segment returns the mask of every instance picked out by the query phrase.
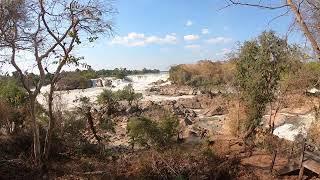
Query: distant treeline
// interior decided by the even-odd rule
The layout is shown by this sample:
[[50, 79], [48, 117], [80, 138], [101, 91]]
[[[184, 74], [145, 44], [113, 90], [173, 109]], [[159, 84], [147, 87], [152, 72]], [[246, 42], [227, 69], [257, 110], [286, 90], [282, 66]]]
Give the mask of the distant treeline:
[[156, 69], [150, 69], [144, 68], [141, 70], [129, 70], [125, 68], [116, 68], [112, 70], [108, 70], [104, 69], [96, 71], [92, 69], [80, 71], [78, 68], [75, 72], [80, 72], [81, 75], [87, 78], [94, 79], [94, 78], [105, 77], [115, 77], [119, 79], [122, 79], [129, 75], [147, 74], [150, 73], [160, 73], [160, 70]]
[[[94, 79], [102, 77], [114, 77], [119, 79], [123, 79], [127, 77], [125, 76], [132, 75], [144, 74], [153, 73], [160, 73], [160, 70], [156, 69], [150, 69], [144, 68], [141, 70], [129, 70], [125, 68], [116, 68], [112, 70], [101, 69], [103, 70], [93, 70], [95, 69], [81, 70], [77, 69], [74, 71], [65, 71], [61, 72], [60, 78], [59, 82], [60, 81], [67, 84], [72, 83], [74, 87], [75, 86], [76, 86], [81, 89], [90, 86], [88, 82], [91, 80], [89, 79]], [[12, 81], [18, 84], [18, 86], [22, 87], [22, 85], [20, 81], [19, 76], [17, 72], [13, 72], [12, 75], [8, 75], [10, 74], [0, 76], [0, 82]], [[39, 75], [33, 73], [29, 73], [26, 80], [29, 87], [34, 87], [38, 83], [40, 79]], [[51, 77], [52, 79], [52, 74], [48, 73], [47, 73], [45, 77], [45, 80], [44, 85], [48, 85], [50, 82]]]

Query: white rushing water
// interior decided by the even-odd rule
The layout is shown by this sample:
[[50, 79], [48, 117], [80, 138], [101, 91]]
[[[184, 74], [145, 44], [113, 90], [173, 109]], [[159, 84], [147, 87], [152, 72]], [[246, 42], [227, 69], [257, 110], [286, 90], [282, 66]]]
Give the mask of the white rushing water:
[[[98, 95], [105, 89], [110, 89], [114, 91], [121, 89], [127, 85], [131, 83], [136, 93], [137, 92], [143, 94], [143, 100], [159, 101], [166, 100], [175, 100], [181, 98], [190, 98], [194, 96], [166, 96], [156, 95], [146, 96], [146, 90], [151, 87], [152, 87], [154, 82], [161, 80], [166, 82], [160, 85], [170, 84], [172, 82], [168, 81], [169, 74], [165, 72], [163, 73], [155, 74], [133, 75], [127, 77], [131, 80], [129, 81], [120, 79], [110, 78], [103, 78], [108, 79], [112, 81], [112, 87], [96, 87], [85, 89], [78, 89], [66, 91], [55, 91], [55, 102], [58, 103], [68, 109], [75, 107], [77, 103], [73, 101], [80, 97], [84, 96], [89, 97], [92, 102], [96, 101]], [[41, 91], [41, 95], [39, 95], [37, 99], [41, 105], [45, 105], [46, 103], [45, 95], [49, 90], [50, 86], [44, 86]]]
[[[307, 113], [309, 114], [299, 115], [295, 115], [295, 116], [294, 120], [289, 120], [281, 125], [275, 128], [274, 133], [274, 135], [279, 136], [277, 137], [283, 138], [287, 140], [294, 141], [297, 136], [300, 135], [304, 136], [305, 137], [307, 136], [307, 132], [310, 127], [312, 123], [315, 119], [315, 117], [313, 113]], [[291, 117], [293, 116], [289, 114], [285, 114], [287, 118], [291, 116]]]

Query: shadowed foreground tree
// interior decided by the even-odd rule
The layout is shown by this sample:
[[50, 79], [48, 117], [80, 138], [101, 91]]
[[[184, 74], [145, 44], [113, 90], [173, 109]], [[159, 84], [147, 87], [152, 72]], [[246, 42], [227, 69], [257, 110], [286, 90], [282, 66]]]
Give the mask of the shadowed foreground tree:
[[[59, 80], [60, 73], [63, 67], [68, 64], [80, 65], [81, 58], [75, 56], [73, 52], [76, 46], [81, 43], [92, 42], [97, 39], [98, 35], [106, 32], [109, 34], [112, 30], [112, 23], [108, 20], [115, 12], [110, 1], [88, 0], [74, 1], [76, 0], [32, 0], [28, 1], [24, 0], [14, 0], [10, 1], [0, 1], [0, 43], [1, 53], [7, 57], [9, 62], [16, 70], [19, 76], [21, 83], [28, 93], [29, 113], [32, 124], [33, 138], [33, 148], [34, 162], [39, 168], [48, 157], [50, 151], [51, 137], [54, 126], [55, 119], [53, 111], [53, 96], [56, 82]], [[44, 83], [46, 74], [51, 74], [50, 85], [50, 89], [48, 97], [48, 108], [49, 122], [47, 130], [45, 143], [41, 151], [41, 147], [39, 133], [39, 126], [35, 112], [36, 99]], [[18, 62], [26, 59], [21, 59], [21, 54], [25, 57], [30, 57], [30, 64], [33, 64], [40, 76], [39, 80], [37, 81], [34, 89], [27, 85], [27, 79], [28, 71]]]
[[228, 0], [229, 4], [228, 6], [233, 5], [241, 5], [254, 7], [264, 9], [276, 10], [277, 9], [283, 9], [284, 13], [277, 17], [283, 16], [291, 12], [295, 19], [295, 23], [298, 23], [298, 25], [309, 41], [317, 58], [320, 62], [320, 4], [320, 0], [287, 0], [275, 2], [256, 1], [256, 3], [251, 1], [241, 0]]

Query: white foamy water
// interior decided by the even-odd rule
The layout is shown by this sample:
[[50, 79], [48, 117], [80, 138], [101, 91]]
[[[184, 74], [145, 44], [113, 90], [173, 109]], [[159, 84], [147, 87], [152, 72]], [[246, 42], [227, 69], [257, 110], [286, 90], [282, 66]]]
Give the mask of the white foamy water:
[[133, 82], [130, 82], [126, 80], [110, 78], [105, 78], [107, 79], [111, 79], [112, 81], [112, 86], [116, 86], [111, 90], [115, 90], [124, 89], [122, 88], [129, 84], [132, 84], [135, 91], [135, 92], [144, 93], [146, 89], [152, 87], [152, 83], [156, 82], [160, 80], [167, 81], [169, 77], [169, 74], [167, 73], [161, 73], [159, 74], [152, 74], [136, 75], [126, 76]]
[[[315, 117], [313, 113], [308, 113], [310, 114], [300, 115], [296, 115], [295, 114], [296, 118], [295, 120], [286, 122], [286, 121], [281, 125], [275, 128], [273, 134], [281, 138], [283, 138], [287, 140], [294, 141], [295, 139], [298, 135], [302, 135], [305, 137], [306, 137], [308, 129], [309, 129], [312, 123], [315, 119]], [[291, 116], [292, 118], [292, 115], [287, 113], [282, 114], [286, 116], [286, 119]]]
[[[55, 99], [56, 103], [64, 104], [65, 108], [70, 109], [78, 105], [74, 100], [82, 96], [85, 96], [90, 98], [92, 102], [96, 101], [98, 95], [105, 89], [110, 89], [114, 91], [121, 89], [127, 85], [131, 83], [136, 93], [137, 92], [143, 94], [143, 100], [157, 101], [168, 100], [176, 100], [180, 98], [189, 98], [193, 97], [192, 95], [178, 96], [166, 96], [156, 95], [146, 96], [146, 90], [151, 87], [152, 87], [154, 82], [161, 80], [166, 81], [163, 85], [172, 83], [168, 81], [169, 75], [168, 73], [158, 73], [160, 74], [155, 74], [133, 75], [127, 77], [132, 81], [110, 78], [104, 78], [111, 80], [114, 87], [96, 87], [85, 89], [80, 90], [80, 89], [65, 91], [55, 91]], [[41, 94], [37, 98], [40, 104], [44, 105], [46, 104], [46, 100], [44, 96], [49, 90], [50, 86], [46, 86], [41, 89]]]

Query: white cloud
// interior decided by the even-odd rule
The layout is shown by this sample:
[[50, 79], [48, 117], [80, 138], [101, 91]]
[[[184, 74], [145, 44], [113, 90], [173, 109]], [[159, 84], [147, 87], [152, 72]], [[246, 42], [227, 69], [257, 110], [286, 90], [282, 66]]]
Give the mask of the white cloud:
[[224, 37], [217, 37], [213, 38], [206, 40], [207, 43], [214, 44], [221, 44], [228, 43], [232, 41], [232, 38]]
[[221, 51], [215, 54], [218, 56], [224, 56], [232, 52], [231, 49], [225, 48], [224, 48], [220, 50]]
[[189, 45], [183, 46], [187, 49], [198, 49], [202, 46], [195, 44], [191, 44], [193, 45]]
[[127, 39], [137, 39], [144, 38], [144, 34], [132, 32], [130, 33], [129, 33], [127, 37], [129, 38]]
[[202, 29], [201, 33], [204, 34], [209, 34], [209, 32], [210, 34], [209, 29], [205, 28], [203, 29]]
[[115, 44], [129, 46], [143, 46], [151, 44], [175, 44], [177, 41], [176, 35], [174, 34], [169, 34], [163, 37], [153, 36], [155, 35], [147, 36], [145, 34], [132, 32], [125, 36], [118, 36], [113, 39], [110, 43], [111, 45]]
[[199, 39], [199, 37], [200, 36], [196, 35], [190, 34], [192, 35], [188, 35], [184, 36], [184, 40], [187, 41], [191, 41]]
[[188, 26], [192, 26], [193, 24], [194, 23], [190, 20], [188, 20], [185, 25]]

